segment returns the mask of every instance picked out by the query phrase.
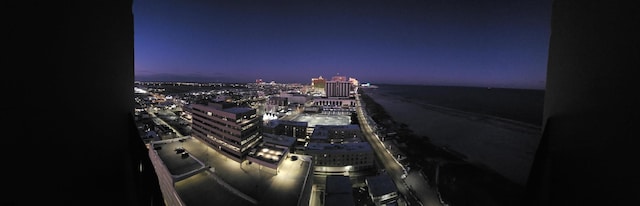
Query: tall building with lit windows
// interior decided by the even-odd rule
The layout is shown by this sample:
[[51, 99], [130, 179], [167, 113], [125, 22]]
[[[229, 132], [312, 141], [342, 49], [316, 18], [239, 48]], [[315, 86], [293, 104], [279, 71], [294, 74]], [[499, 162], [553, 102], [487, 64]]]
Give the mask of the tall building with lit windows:
[[359, 86], [359, 81], [357, 79], [350, 77], [348, 81], [354, 86], [357, 86], [355, 87]]
[[253, 147], [261, 142], [262, 134], [261, 130], [262, 120], [257, 115], [255, 109], [247, 107], [237, 107], [235, 104], [226, 102], [210, 102], [207, 104], [195, 104], [191, 105], [192, 117], [192, 135], [208, 143], [214, 149], [219, 151], [226, 156], [236, 161], [241, 162]]
[[345, 76], [335, 75], [337, 76], [333, 76], [331, 79], [331, 81], [347, 81], [347, 77]]
[[325, 93], [326, 97], [349, 97], [352, 89], [352, 83], [351, 83], [343, 76], [334, 76], [331, 81], [327, 81], [325, 87]]
[[324, 89], [326, 81], [322, 76], [317, 77], [319, 78], [312, 78], [311, 85], [313, 88], [318, 89]]
[[321, 76], [317, 77], [319, 78], [312, 78], [311, 83], [311, 88], [313, 92], [320, 93], [323, 95], [324, 95], [326, 83], [326, 79], [325, 79]]

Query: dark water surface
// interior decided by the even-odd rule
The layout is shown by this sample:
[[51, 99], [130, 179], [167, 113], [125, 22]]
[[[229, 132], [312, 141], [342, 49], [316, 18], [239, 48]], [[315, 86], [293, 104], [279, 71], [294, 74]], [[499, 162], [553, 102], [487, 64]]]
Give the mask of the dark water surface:
[[377, 85], [376, 92], [387, 94], [391, 94], [411, 101], [420, 102], [450, 108], [467, 112], [477, 113], [509, 119], [534, 125], [541, 126], [544, 100], [544, 90], [516, 89], [467, 87], [447, 86], [400, 85]]

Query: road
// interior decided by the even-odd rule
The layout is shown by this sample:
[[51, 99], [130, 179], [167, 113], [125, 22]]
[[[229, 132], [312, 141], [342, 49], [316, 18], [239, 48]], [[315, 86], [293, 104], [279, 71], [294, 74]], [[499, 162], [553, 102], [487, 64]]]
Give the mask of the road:
[[159, 122], [163, 125], [165, 125], [169, 127], [173, 132], [174, 135], [175, 133], [175, 138], [179, 138], [184, 137], [183, 135], [172, 126], [165, 121], [161, 118], [156, 115], [154, 109], [150, 108], [146, 108], [147, 113], [150, 115], [151, 119], [153, 119]]
[[432, 189], [424, 178], [416, 171], [410, 171], [407, 175], [406, 179], [401, 178], [404, 173], [405, 175], [405, 169], [384, 146], [371, 127], [365, 116], [359, 94], [356, 94], [356, 110], [360, 125], [365, 137], [374, 149], [376, 158], [383, 166], [385, 170], [392, 178], [396, 184], [398, 191], [402, 194], [409, 205], [423, 205], [432, 206], [443, 205], [440, 201], [435, 190]]

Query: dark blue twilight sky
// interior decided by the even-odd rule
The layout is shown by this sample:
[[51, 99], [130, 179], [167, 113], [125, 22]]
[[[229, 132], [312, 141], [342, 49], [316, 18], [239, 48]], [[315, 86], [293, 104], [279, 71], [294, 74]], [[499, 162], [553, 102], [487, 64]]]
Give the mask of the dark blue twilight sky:
[[284, 83], [310, 83], [312, 77], [322, 76], [328, 78], [338, 74], [374, 84], [408, 84], [482, 86], [544, 89], [550, 28], [551, 0], [445, 0], [341, 1], [299, 0], [294, 1], [244, 0], [210, 1], [183, 0], [133, 0], [136, 81], [254, 82], [257, 78]]

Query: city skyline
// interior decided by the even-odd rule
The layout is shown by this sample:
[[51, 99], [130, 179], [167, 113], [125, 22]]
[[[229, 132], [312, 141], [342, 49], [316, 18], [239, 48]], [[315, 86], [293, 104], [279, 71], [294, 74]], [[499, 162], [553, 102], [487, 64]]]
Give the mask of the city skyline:
[[265, 2], [238, 1], [152, 2], [140, 0], [134, 2], [135, 79], [142, 81], [246, 82], [252, 82], [258, 79], [283, 83], [309, 83], [313, 77], [339, 75], [356, 78], [363, 83], [471, 86], [544, 89], [545, 85], [551, 2], [499, 1], [488, 2], [456, 1], [393, 2], [383, 1], [273, 1]]

